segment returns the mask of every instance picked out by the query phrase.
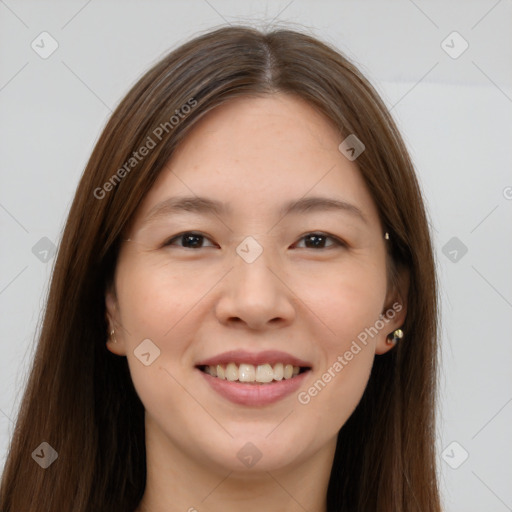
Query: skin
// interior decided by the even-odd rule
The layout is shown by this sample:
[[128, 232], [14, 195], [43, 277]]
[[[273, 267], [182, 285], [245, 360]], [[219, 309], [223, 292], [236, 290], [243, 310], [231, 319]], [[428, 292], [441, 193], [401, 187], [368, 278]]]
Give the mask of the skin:
[[[366, 387], [374, 357], [391, 349], [385, 337], [405, 322], [407, 289], [389, 290], [386, 281], [386, 242], [377, 210], [355, 162], [351, 162], [337, 149], [344, 136], [324, 117], [303, 100], [280, 93], [256, 98], [246, 97], [234, 99], [207, 114], [182, 143], [137, 212], [121, 248], [113, 288], [106, 294], [107, 314], [118, 343], [107, 342], [109, 351], [127, 358], [133, 382], [146, 411], [147, 486], [138, 512], [201, 511], [219, 512], [268, 510], [326, 512], [325, 500], [338, 432], [354, 410]], [[195, 366], [201, 360], [235, 348], [256, 352], [271, 349], [283, 350], [311, 363], [312, 369], [299, 391], [307, 391], [351, 346], [361, 332], [372, 325], [397, 301], [404, 307], [354, 356], [308, 404], [301, 404], [295, 392], [274, 404], [256, 407], [233, 404], [213, 391]], [[231, 204], [232, 212], [223, 216], [187, 212], [163, 217], [145, 226], [143, 220], [155, 205], [168, 198], [183, 195], [204, 196]], [[341, 199], [360, 208], [367, 222], [348, 212], [319, 211], [279, 216], [277, 210], [284, 202], [312, 195]], [[263, 247], [262, 255], [249, 264], [236, 253], [236, 247], [249, 235]], [[133, 353], [142, 340], [149, 338], [160, 349], [160, 356], [147, 367]], [[252, 442], [263, 456], [249, 469], [236, 456], [247, 442]], [[178, 236], [169, 247], [163, 244], [174, 236], [190, 229], [204, 235], [194, 247]], [[341, 238], [348, 246], [337, 246], [334, 239], [326, 238], [317, 249], [306, 235], [314, 232]]]

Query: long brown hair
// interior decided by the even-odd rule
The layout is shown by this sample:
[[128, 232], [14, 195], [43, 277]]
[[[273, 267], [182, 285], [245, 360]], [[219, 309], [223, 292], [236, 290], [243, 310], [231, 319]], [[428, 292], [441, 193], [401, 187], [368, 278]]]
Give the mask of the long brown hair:
[[[242, 25], [214, 29], [182, 45], [159, 61], [134, 85], [112, 115], [96, 145], [80, 181], [61, 240], [36, 353], [11, 442], [0, 488], [1, 512], [108, 511], [134, 511], [143, 496], [146, 476], [144, 408], [132, 384], [126, 358], [115, 356], [106, 349], [105, 290], [112, 280], [122, 232], [181, 140], [206, 112], [237, 96], [270, 94], [279, 92], [297, 95], [316, 107], [339, 128], [341, 138], [354, 133], [367, 147], [356, 161], [392, 241], [389, 256], [389, 284], [395, 287], [399, 269], [405, 268], [410, 276], [404, 339], [389, 353], [376, 357], [367, 388], [357, 408], [340, 431], [327, 494], [328, 511], [433, 512], [441, 511], [435, 457], [435, 405], [437, 374], [437, 289], [434, 260], [426, 213], [414, 169], [396, 125], [376, 91], [352, 63], [332, 47], [295, 30], [276, 30], [265, 33]], [[31, 454], [44, 441], [58, 452], [58, 459], [45, 470], [35, 463]], [[150, 146], [149, 137], [155, 144], [142, 159], [133, 156], [143, 146]]]

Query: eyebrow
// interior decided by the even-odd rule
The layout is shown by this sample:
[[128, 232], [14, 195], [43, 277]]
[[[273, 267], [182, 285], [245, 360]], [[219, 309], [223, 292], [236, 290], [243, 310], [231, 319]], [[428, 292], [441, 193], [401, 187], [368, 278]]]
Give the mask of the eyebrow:
[[[232, 211], [229, 205], [216, 200], [204, 197], [194, 196], [183, 196], [169, 198], [159, 203], [153, 207], [145, 218], [143, 224], [145, 225], [157, 219], [175, 214], [187, 212], [220, 216], [232, 213]], [[344, 212], [350, 214], [366, 223], [369, 223], [362, 211], [356, 206], [343, 200], [332, 198], [314, 196], [316, 197], [305, 197], [287, 202], [279, 209], [278, 213], [281, 218], [289, 214], [305, 214], [310, 212], [327, 211], [333, 211]]]

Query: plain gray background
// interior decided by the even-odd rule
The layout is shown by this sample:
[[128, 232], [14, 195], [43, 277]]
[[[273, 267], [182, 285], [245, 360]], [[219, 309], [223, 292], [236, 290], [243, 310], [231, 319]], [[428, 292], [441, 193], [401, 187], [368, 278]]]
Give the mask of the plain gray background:
[[[415, 163], [431, 217], [441, 289], [442, 307], [442, 359], [437, 450], [446, 512], [512, 512], [512, 375], [512, 267], [512, 29], [512, 2], [508, 0], [441, 2], [409, 1], [310, 1], [300, 0], [235, 2], [223, 0], [55, 2], [0, 0], [0, 137], [1, 157], [0, 218], [2, 247], [0, 265], [1, 350], [0, 367], [0, 464], [2, 468], [33, 349], [53, 263], [50, 243], [57, 245], [79, 177], [110, 113], [138, 77], [168, 51], [202, 30], [227, 23], [250, 23], [258, 27], [283, 26], [302, 29], [336, 46], [359, 66], [382, 95], [398, 123]], [[45, 59], [39, 53], [51, 50], [51, 44], [59, 46]]]

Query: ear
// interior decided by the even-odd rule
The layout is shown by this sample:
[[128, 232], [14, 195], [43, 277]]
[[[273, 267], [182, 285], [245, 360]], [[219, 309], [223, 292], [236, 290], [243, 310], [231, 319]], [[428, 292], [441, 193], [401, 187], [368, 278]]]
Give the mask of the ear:
[[[121, 325], [118, 303], [114, 287], [113, 285], [108, 285], [105, 295], [106, 317], [108, 328], [108, 332], [107, 334], [108, 338], [106, 346], [108, 350], [117, 355], [126, 355], [123, 332]], [[114, 335], [110, 336], [111, 331], [114, 331]], [[114, 343], [114, 336], [116, 341]]]
[[[387, 292], [383, 312], [385, 327], [379, 331], [375, 351], [376, 354], [385, 354], [394, 347], [387, 342], [389, 334], [392, 336], [393, 331], [402, 327], [405, 321], [407, 313], [407, 303], [409, 291], [410, 275], [408, 268], [403, 267], [397, 272], [396, 284], [391, 283]], [[404, 338], [407, 339], [407, 333], [404, 332]]]

